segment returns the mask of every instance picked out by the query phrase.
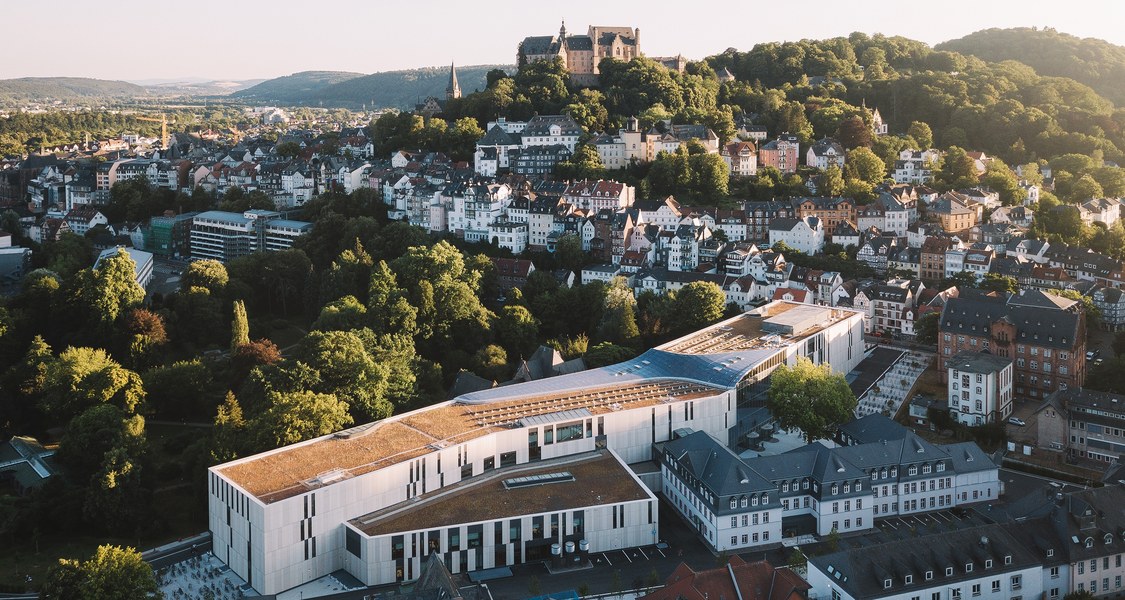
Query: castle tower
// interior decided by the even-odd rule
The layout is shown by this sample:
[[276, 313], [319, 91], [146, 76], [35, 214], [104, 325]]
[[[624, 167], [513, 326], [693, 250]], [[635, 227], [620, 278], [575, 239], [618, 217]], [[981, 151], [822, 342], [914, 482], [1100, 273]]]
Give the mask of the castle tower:
[[451, 67], [449, 81], [446, 91], [446, 99], [454, 99], [461, 98], [461, 90], [459, 85], [455, 68], [455, 64], [451, 63]]

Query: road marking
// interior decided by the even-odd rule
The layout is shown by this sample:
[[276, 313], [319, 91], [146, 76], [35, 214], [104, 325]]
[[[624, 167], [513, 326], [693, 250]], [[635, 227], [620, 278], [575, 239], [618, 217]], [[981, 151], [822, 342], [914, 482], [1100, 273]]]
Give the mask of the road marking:
[[623, 555], [625, 556], [627, 560], [631, 563], [633, 562], [626, 551], [624, 550], [622, 550]]
[[603, 557], [610, 566], [613, 566], [613, 564], [609, 559], [607, 554], [603, 553], [602, 555]]
[[667, 558], [667, 555], [664, 554], [662, 550], [658, 547], [657, 550], [661, 555], [662, 557]]
[[885, 520], [884, 522], [885, 524], [893, 529], [897, 530], [897, 527], [894, 526], [890, 521], [891, 520]]
[[645, 558], [647, 560], [649, 560], [649, 558], [642, 548], [638, 548], [638, 549]]

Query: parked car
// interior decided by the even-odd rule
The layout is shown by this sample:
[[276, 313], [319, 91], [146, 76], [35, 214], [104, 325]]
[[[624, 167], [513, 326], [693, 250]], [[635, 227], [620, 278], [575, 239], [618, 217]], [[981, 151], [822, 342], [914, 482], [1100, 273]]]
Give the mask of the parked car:
[[1086, 360], [1091, 361], [1098, 357], [1100, 354], [1099, 350], [1086, 351]]
[[1021, 427], [1026, 426], [1026, 422], [1020, 418], [1014, 417], [1009, 417], [1008, 420], [1009, 424]]

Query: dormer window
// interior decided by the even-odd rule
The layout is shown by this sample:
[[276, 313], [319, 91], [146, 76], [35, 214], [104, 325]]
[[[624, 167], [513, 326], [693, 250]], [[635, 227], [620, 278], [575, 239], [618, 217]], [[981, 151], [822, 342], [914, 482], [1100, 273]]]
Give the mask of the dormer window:
[[985, 568], [991, 568], [993, 564], [993, 563], [992, 559], [986, 559], [985, 564]]
[[934, 572], [932, 570], [928, 570], [925, 574], [925, 579], [928, 581], [932, 580], [934, 576]]
[[833, 484], [831, 487], [830, 495], [834, 495], [838, 494], [839, 489], [837, 484]]
[[972, 572], [973, 568], [973, 564], [971, 563], [966, 563], [965, 566], [965, 572]]
[[1092, 537], [1088, 537], [1085, 541], [1085, 547], [1088, 548], [1092, 548], [1093, 546], [1093, 539]]
[[1104, 537], [1104, 543], [1107, 544], [1111, 544], [1113, 540], [1113, 538], [1112, 534], [1107, 533]]
[[946, 576], [952, 576], [953, 574], [954, 568], [952, 567], [947, 567], [945, 571]]
[[1052, 549], [1048, 549], [1046, 554], [1048, 558], [1049, 557], [1053, 557], [1054, 555], [1054, 550]]
[[909, 575], [905, 575], [904, 580], [904, 584], [908, 585], [912, 584], [912, 575], [907, 574]]
[[891, 587], [892, 583], [892, 579], [888, 578], [884, 580], [884, 589], [888, 589]]
[[1006, 555], [1004, 558], [1004, 564], [1007, 565], [1011, 565], [1012, 563], [1012, 559], [1011, 555]]

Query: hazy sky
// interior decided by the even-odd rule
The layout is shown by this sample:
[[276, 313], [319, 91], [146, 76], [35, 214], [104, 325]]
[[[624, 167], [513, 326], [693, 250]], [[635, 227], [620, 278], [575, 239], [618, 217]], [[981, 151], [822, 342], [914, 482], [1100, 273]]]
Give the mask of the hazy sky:
[[47, 3], [9, 0], [4, 2], [5, 29], [0, 78], [36, 76], [76, 76], [131, 80], [198, 77], [220, 79], [268, 78], [310, 69], [371, 72], [447, 64], [452, 60], [464, 65], [514, 63], [517, 43], [525, 36], [555, 34], [563, 17], [572, 33], [584, 32], [589, 24], [640, 27], [643, 53], [656, 56], [681, 54], [693, 60], [734, 47], [744, 51], [761, 42], [833, 37], [855, 31], [901, 35], [933, 44], [989, 27], [1039, 26], [1125, 45], [1125, 3], [1120, 0], [1041, 1], [1037, 0], [944, 0], [939, 2], [784, 0], [717, 2], [652, 0], [644, 2], [578, 0], [556, 3], [530, 1], [244, 0], [173, 2], [162, 0], [55, 0]]

